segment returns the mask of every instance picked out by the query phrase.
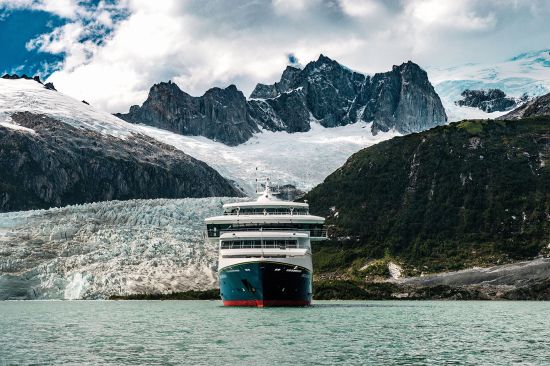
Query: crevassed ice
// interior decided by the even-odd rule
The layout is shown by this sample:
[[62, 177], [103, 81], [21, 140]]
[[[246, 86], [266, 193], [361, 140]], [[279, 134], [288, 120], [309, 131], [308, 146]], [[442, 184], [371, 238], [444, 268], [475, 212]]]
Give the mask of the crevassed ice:
[[162, 293], [213, 288], [217, 286], [217, 244], [206, 241], [203, 236], [204, 218], [218, 214], [222, 211], [222, 204], [239, 200], [235, 198], [186, 198], [103, 202], [43, 210], [6, 213], [0, 214], [0, 299], [85, 299], [106, 298], [112, 295], [139, 293]]

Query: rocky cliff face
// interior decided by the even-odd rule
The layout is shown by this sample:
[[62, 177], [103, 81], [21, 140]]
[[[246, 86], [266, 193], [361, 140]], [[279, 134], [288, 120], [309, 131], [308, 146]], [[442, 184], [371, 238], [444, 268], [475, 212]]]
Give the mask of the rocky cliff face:
[[507, 114], [498, 118], [498, 119], [503, 120], [513, 120], [530, 117], [541, 116], [546, 116], [550, 115], [550, 93], [545, 95], [538, 97], [524, 104]]
[[[360, 99], [365, 103], [363, 113], [359, 117], [365, 121], [373, 121], [373, 130], [379, 130], [386, 131], [390, 129], [394, 129], [401, 133], [419, 132], [446, 123], [447, 117], [439, 97], [428, 79], [427, 73], [417, 65], [409, 61], [399, 66], [394, 66], [391, 72], [376, 74], [370, 79], [370, 83], [363, 88], [363, 95]], [[361, 103], [356, 103], [359, 111], [362, 107]]]
[[[326, 127], [341, 126], [361, 120], [373, 123], [373, 132], [394, 129], [401, 133], [417, 132], [445, 123], [447, 118], [440, 100], [429, 81], [426, 72], [410, 61], [399, 66], [394, 66], [390, 72], [366, 76], [348, 69], [328, 57], [321, 55], [317, 61], [310, 63], [302, 70], [289, 66], [284, 72], [280, 81], [272, 85], [258, 84], [252, 93], [249, 101], [252, 111], [252, 116], [265, 128], [277, 130], [281, 129], [291, 132], [309, 130], [310, 116]], [[276, 123], [265, 122], [275, 119]]]
[[429, 81], [426, 72], [411, 61], [395, 67], [390, 72], [368, 76], [350, 70], [322, 54], [318, 60], [309, 63], [303, 69], [287, 66], [279, 81], [271, 85], [258, 84], [248, 100], [233, 86], [223, 89], [213, 88], [200, 97], [192, 97], [182, 91], [173, 83], [161, 83], [152, 87], [148, 98], [141, 107], [133, 105], [128, 114], [116, 114], [121, 118], [132, 123], [143, 123], [187, 135], [201, 135], [231, 145], [236, 145], [249, 139], [260, 127], [272, 131], [303, 132], [309, 130], [311, 121], [315, 120], [325, 127], [343, 126], [361, 120], [373, 123], [372, 132], [394, 130], [403, 133], [417, 132], [446, 123], [447, 118], [440, 100]]
[[222, 196], [235, 196], [240, 194], [232, 185], [206, 164], [193, 158], [174, 148], [143, 135], [136, 134], [124, 139], [102, 134], [95, 131], [79, 129], [47, 116], [24, 112], [12, 114], [12, 122], [18, 126], [30, 130], [19, 130], [0, 126], [0, 171], [2, 175], [0, 181], [0, 212], [54, 207], [80, 203], [138, 198], [168, 198]]
[[485, 112], [490, 113], [501, 111], [507, 111], [513, 108], [520, 102], [525, 102], [527, 98], [526, 94], [524, 97], [517, 100], [515, 98], [507, 97], [505, 93], [500, 89], [476, 90], [466, 89], [461, 94], [464, 99], [454, 102], [459, 106], [464, 106], [477, 108]]
[[243, 94], [233, 85], [224, 89], [216, 88], [210, 89], [202, 97], [193, 97], [183, 91], [173, 82], [155, 84], [150, 90], [148, 98], [141, 107], [136, 105], [131, 107], [129, 113], [115, 115], [129, 122], [146, 124], [186, 135], [199, 135], [223, 142], [229, 145], [235, 145], [246, 140], [251, 137], [253, 133], [258, 131], [257, 124], [250, 118], [247, 102]]

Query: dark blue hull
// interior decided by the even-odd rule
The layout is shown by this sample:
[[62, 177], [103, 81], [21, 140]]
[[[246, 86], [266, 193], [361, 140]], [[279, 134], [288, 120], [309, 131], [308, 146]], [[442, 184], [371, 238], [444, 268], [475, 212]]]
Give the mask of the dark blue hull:
[[247, 262], [223, 268], [220, 272], [220, 293], [225, 306], [231, 306], [307, 306], [311, 304], [312, 290], [312, 279], [311, 272], [305, 268], [289, 264], [274, 262]]

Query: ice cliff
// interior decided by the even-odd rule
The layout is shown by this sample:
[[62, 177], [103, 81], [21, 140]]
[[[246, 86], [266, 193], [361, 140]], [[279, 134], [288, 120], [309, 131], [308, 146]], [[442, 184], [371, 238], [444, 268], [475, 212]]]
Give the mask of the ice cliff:
[[122, 294], [183, 291], [189, 290], [213, 288], [217, 286], [216, 268], [217, 264], [216, 244], [203, 240], [203, 218], [220, 213], [223, 203], [234, 202], [238, 198], [187, 198], [173, 199], [113, 201], [45, 210], [6, 213], [0, 214], [0, 300], [9, 299], [100, 299]]

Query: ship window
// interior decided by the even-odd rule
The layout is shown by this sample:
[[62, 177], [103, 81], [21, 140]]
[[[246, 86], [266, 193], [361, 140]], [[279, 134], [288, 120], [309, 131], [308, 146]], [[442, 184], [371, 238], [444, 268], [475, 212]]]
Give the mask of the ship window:
[[298, 248], [298, 242], [295, 240], [265, 240], [262, 247], [262, 242], [259, 240], [230, 240], [226, 241], [222, 241], [220, 245], [220, 249], [239, 249], [264, 248], [277, 248], [281, 249], [290, 248]]

